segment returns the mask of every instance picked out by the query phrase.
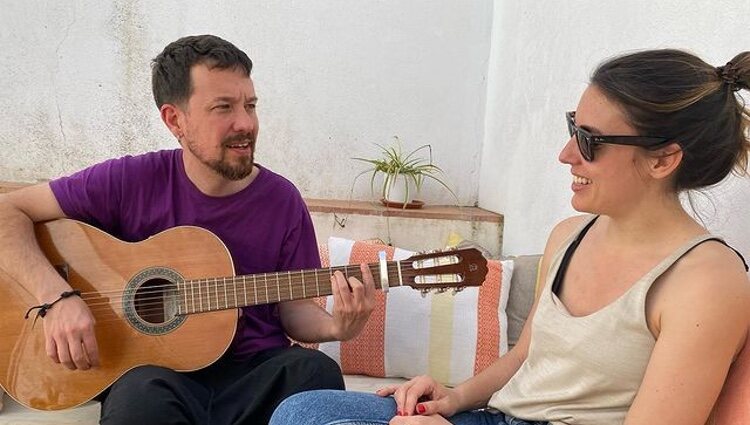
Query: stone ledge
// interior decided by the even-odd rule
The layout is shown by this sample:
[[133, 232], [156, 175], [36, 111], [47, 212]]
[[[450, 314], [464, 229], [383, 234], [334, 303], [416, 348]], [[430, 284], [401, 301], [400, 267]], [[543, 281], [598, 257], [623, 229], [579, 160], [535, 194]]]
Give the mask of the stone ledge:
[[475, 221], [495, 223], [503, 223], [503, 216], [499, 214], [476, 207], [441, 205], [426, 205], [419, 209], [407, 209], [387, 207], [378, 202], [305, 198], [309, 211], [311, 212], [370, 215], [393, 217], [418, 218], [469, 221]]

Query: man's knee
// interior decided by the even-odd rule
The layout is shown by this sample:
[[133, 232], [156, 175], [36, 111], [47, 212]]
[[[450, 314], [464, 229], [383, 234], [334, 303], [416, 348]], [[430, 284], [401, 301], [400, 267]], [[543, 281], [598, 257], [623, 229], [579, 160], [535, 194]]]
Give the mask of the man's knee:
[[303, 389], [344, 389], [344, 383], [340, 367], [334, 360], [322, 352], [317, 350], [308, 349], [300, 347], [293, 347], [290, 351], [287, 364], [292, 371], [297, 375], [305, 388]]
[[172, 370], [155, 366], [141, 366], [127, 372], [112, 385], [102, 403], [101, 424], [116, 424], [137, 423], [141, 425], [163, 423], [162, 419], [168, 412], [170, 405], [169, 401], [181, 398], [178, 389], [180, 378], [178, 373]]

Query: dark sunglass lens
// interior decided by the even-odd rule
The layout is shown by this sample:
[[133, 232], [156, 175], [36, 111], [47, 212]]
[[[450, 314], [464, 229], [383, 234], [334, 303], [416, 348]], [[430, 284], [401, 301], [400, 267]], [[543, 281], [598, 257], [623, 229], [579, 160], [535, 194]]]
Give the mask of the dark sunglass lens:
[[585, 160], [591, 162], [593, 159], [593, 151], [591, 139], [591, 136], [585, 132], [579, 129], [576, 136], [578, 144], [579, 149], [582, 155]]

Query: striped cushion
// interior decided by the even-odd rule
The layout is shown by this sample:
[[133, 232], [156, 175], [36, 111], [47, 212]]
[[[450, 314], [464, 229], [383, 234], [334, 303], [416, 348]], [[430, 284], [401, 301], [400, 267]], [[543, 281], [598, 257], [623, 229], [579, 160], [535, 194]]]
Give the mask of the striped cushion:
[[[454, 296], [449, 292], [438, 294], [431, 293], [424, 297], [417, 291], [407, 288], [394, 288], [387, 294], [377, 291], [377, 304], [365, 328], [355, 339], [343, 343], [333, 342], [319, 344], [319, 349], [337, 361], [345, 374], [359, 374], [380, 377], [412, 377], [427, 373], [446, 385], [456, 385], [482, 370], [507, 351], [507, 317], [505, 313], [513, 265], [512, 261], [490, 261], [488, 274], [482, 287], [468, 288]], [[322, 251], [323, 262], [333, 266], [377, 262], [379, 251], [385, 251], [389, 260], [409, 258], [412, 252], [384, 245], [331, 237], [328, 242], [328, 260]], [[332, 297], [327, 297], [326, 306], [330, 312], [332, 306]]]

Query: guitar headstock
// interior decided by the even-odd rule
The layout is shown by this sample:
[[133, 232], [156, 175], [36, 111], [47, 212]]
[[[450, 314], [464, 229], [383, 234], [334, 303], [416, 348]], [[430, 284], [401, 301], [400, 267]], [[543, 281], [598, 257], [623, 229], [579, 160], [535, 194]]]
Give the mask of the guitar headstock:
[[481, 286], [488, 272], [487, 261], [478, 249], [472, 248], [461, 249], [418, 254], [401, 261], [403, 284], [424, 292], [434, 289], [441, 293], [450, 288], [460, 290], [468, 286]]

